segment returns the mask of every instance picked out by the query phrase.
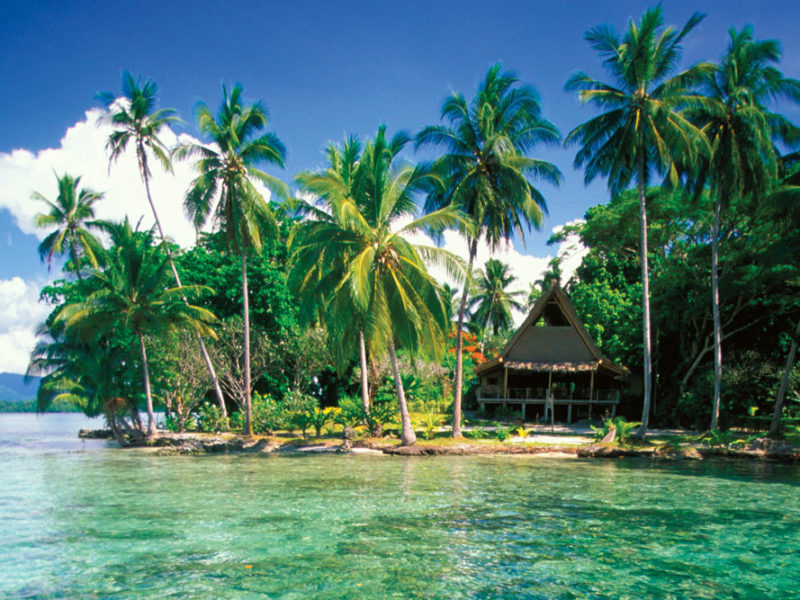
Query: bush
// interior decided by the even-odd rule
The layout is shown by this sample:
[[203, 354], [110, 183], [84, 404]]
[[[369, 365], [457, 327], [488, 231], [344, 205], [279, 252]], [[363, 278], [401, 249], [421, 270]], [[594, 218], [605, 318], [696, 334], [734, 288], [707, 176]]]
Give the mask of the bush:
[[368, 414], [364, 410], [361, 399], [356, 397], [344, 397], [339, 401], [340, 410], [337, 417], [338, 422], [345, 426], [352, 426], [365, 425], [371, 433], [376, 433], [382, 430], [384, 426], [397, 421], [398, 409], [392, 397], [387, 394], [379, 394], [373, 403]]
[[223, 418], [221, 409], [217, 406], [208, 402], [204, 402], [199, 407], [197, 412], [196, 425], [200, 431], [211, 433], [222, 431], [227, 431], [229, 427], [229, 423]]

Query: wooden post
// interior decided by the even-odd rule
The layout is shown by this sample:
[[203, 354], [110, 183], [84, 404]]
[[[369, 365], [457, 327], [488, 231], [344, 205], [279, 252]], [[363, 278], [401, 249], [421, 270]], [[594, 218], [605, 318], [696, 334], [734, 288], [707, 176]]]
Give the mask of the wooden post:
[[594, 381], [595, 371], [593, 370], [591, 371], [590, 382], [589, 407], [589, 416], [588, 414], [589, 421], [591, 421], [592, 415], [592, 406], [594, 391]]
[[549, 408], [551, 417], [551, 433], [554, 426], [554, 402], [552, 396], [552, 368], [549, 372], [548, 388], [547, 395], [545, 411], [545, 416], [547, 412], [547, 404], [549, 404]]
[[504, 364], [504, 390], [503, 397], [504, 399], [508, 398], [508, 366]]
[[568, 406], [568, 424], [571, 424], [572, 422], [572, 409], [573, 405], [570, 403]]

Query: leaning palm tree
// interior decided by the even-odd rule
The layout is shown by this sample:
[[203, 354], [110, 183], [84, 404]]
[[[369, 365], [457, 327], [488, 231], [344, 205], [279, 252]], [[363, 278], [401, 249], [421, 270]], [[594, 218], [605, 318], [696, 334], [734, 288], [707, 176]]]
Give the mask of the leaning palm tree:
[[601, 82], [581, 72], [571, 76], [565, 87], [571, 91], [577, 91], [581, 102], [594, 104], [605, 112], [574, 128], [565, 139], [567, 144], [577, 143], [581, 145], [574, 162], [576, 167], [584, 168], [586, 184], [599, 176], [607, 176], [610, 193], [615, 197], [626, 189], [635, 177], [640, 203], [641, 264], [643, 287], [644, 398], [641, 434], [647, 429], [651, 404], [651, 347], [647, 224], [645, 194], [651, 172], [668, 175], [671, 183], [677, 183], [678, 173], [674, 163], [680, 159], [685, 164], [692, 164], [699, 151], [708, 153], [704, 135], [680, 112], [683, 108], [699, 101], [690, 89], [710, 70], [710, 65], [700, 64], [675, 74], [683, 39], [702, 20], [703, 15], [695, 13], [679, 32], [664, 26], [661, 6], [646, 10], [639, 23], [631, 22], [622, 38], [611, 26], [598, 26], [587, 31], [585, 38], [604, 60], [604, 65], [614, 79], [612, 84]]
[[74, 333], [78, 339], [87, 340], [122, 329], [130, 331], [138, 339], [148, 416], [148, 435], [154, 435], [156, 430], [146, 346], [147, 338], [180, 328], [187, 328], [203, 335], [215, 336], [210, 326], [216, 318], [207, 310], [183, 301], [207, 289], [200, 286], [164, 288], [169, 276], [168, 259], [153, 246], [152, 231], [141, 233], [133, 230], [126, 217], [125, 222], [110, 227], [111, 247], [106, 253], [107, 267], [92, 272], [92, 277], [97, 287], [83, 302], [67, 305], [59, 312], [57, 319], [65, 324], [68, 333]]
[[[426, 179], [422, 169], [394, 168], [397, 155], [410, 140], [403, 132], [387, 140], [385, 127], [381, 127], [375, 139], [367, 145], [354, 163], [357, 170], [353, 194], [320, 193], [318, 214], [305, 224], [293, 247], [293, 279], [309, 273], [301, 284], [308, 294], [320, 294], [328, 290], [324, 308], [327, 324], [336, 328], [333, 335], [342, 335], [354, 325], [363, 327], [363, 333], [372, 356], [390, 355], [401, 417], [401, 440], [404, 445], [414, 444], [416, 438], [411, 423], [397, 357], [397, 345], [411, 353], [424, 352], [440, 357], [448, 324], [446, 311], [439, 292], [439, 286], [427, 271], [426, 260], [445, 266], [456, 278], [462, 268], [457, 259], [442, 249], [410, 243], [405, 237], [421, 231], [459, 225], [462, 219], [454, 208], [447, 207], [417, 218], [413, 196]], [[312, 174], [299, 178], [318, 194], [323, 190], [314, 183]]]
[[780, 60], [780, 47], [776, 40], [754, 41], [751, 26], [740, 30], [729, 29], [730, 43], [722, 61], [704, 81], [703, 90], [706, 96], [701, 104], [689, 113], [708, 138], [711, 149], [711, 156], [701, 162], [693, 176], [699, 194], [709, 184], [714, 204], [712, 232], [712, 257], [711, 272], [714, 333], [714, 366], [715, 384], [710, 429], [717, 429], [719, 421], [722, 374], [722, 334], [719, 293], [719, 247], [722, 210], [736, 199], [763, 194], [778, 178], [778, 158], [772, 140], [793, 128], [784, 117], [770, 112], [765, 107], [769, 100], [782, 97], [800, 101], [800, 82], [785, 78], [775, 66]]
[[[150, 189], [150, 181], [151, 173], [149, 165], [148, 151], [160, 162], [164, 169], [171, 173], [172, 167], [169, 150], [159, 137], [162, 130], [180, 121], [173, 109], [155, 109], [157, 90], [156, 83], [149, 79], [134, 79], [130, 72], [124, 71], [122, 82], [122, 99], [117, 98], [110, 91], [97, 95], [106, 105], [107, 111], [101, 118], [101, 122], [109, 124], [113, 129], [106, 146], [109, 153], [109, 168], [125, 151], [131, 142], [134, 146], [141, 178], [144, 185], [147, 198], [176, 284], [180, 287], [181, 281], [162, 227]], [[198, 335], [197, 340], [216, 395], [224, 420], [227, 414], [223, 393], [215, 370], [202, 337]]]
[[267, 126], [266, 110], [260, 102], [246, 107], [242, 102], [242, 88], [238, 83], [229, 93], [223, 84], [223, 101], [215, 118], [208, 106], [201, 102], [197, 110], [197, 126], [209, 142], [202, 144], [187, 144], [175, 150], [177, 158], [198, 157], [196, 168], [199, 174], [192, 182], [183, 206], [197, 228], [202, 227], [212, 216], [217, 226], [225, 232], [225, 239], [229, 252], [240, 254], [242, 277], [244, 347], [243, 363], [245, 398], [245, 411], [244, 434], [252, 434], [251, 413], [250, 330], [248, 285], [247, 280], [247, 256], [250, 251], [261, 252], [263, 234], [269, 229], [268, 235], [277, 235], [277, 227], [274, 214], [256, 184], [261, 184], [280, 197], [288, 197], [288, 191], [284, 183], [260, 169], [259, 165], [270, 164], [284, 167], [285, 147], [275, 134], [263, 131]]
[[498, 335], [501, 331], [505, 332], [510, 329], [513, 323], [512, 310], [523, 311], [523, 305], [516, 299], [525, 293], [521, 291], [510, 291], [506, 289], [518, 278], [510, 274], [508, 265], [496, 259], [489, 259], [480, 274], [476, 286], [476, 293], [473, 299], [472, 317], [481, 327], [483, 333], [491, 326], [494, 335]]
[[51, 265], [53, 256], [68, 254], [72, 263], [72, 267], [78, 278], [82, 280], [79, 256], [85, 256], [93, 268], [98, 266], [97, 254], [102, 245], [89, 229], [102, 229], [103, 223], [95, 219], [93, 204], [105, 195], [85, 188], [79, 189], [80, 178], [65, 174], [60, 177], [56, 176], [58, 184], [58, 194], [52, 202], [36, 191], [32, 195], [32, 199], [45, 203], [48, 209], [46, 213], [37, 214], [34, 224], [39, 228], [56, 228], [40, 244], [38, 248], [41, 260]]
[[[533, 177], [555, 184], [559, 183], [561, 174], [553, 164], [526, 156], [540, 144], [556, 144], [560, 136], [555, 126], [542, 117], [539, 97], [531, 86], [518, 86], [518, 79], [495, 63], [488, 71], [473, 100], [469, 104], [462, 94], [454, 93], [445, 101], [442, 110], [442, 118], [448, 124], [425, 127], [416, 137], [416, 147], [440, 146], [446, 153], [428, 166], [445, 184], [431, 188], [426, 200], [426, 210], [434, 210], [446, 205], [457, 207], [469, 217], [467, 273], [471, 273], [479, 242], [484, 239], [493, 250], [516, 233], [524, 243], [524, 229], [540, 228], [546, 207], [544, 196], [530, 181]], [[469, 280], [464, 288], [458, 312], [453, 424], [453, 437], [461, 437], [461, 416], [463, 359], [462, 355], [464, 319], [470, 285]]]

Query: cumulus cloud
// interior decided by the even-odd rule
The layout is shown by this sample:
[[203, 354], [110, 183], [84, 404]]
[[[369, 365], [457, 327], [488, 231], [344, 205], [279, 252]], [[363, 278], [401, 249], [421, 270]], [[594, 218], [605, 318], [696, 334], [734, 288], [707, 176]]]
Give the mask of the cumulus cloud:
[[24, 373], [36, 340], [35, 331], [38, 325], [43, 322], [50, 310], [49, 306], [38, 302], [39, 291], [46, 282], [38, 281], [25, 281], [18, 276], [10, 279], [0, 280], [0, 338], [0, 372]]
[[[141, 218], [143, 227], [151, 227], [155, 222], [146, 199], [132, 145], [110, 168], [105, 147], [111, 128], [107, 125], [96, 125], [101, 109], [93, 109], [85, 112], [85, 118], [68, 129], [57, 148], [45, 149], [35, 153], [24, 149], [16, 149], [9, 153], [0, 153], [0, 207], [8, 208], [15, 217], [20, 230], [43, 238], [47, 233], [34, 227], [34, 216], [43, 210], [43, 205], [30, 199], [32, 191], [36, 191], [53, 200], [58, 192], [54, 173], [60, 175], [66, 173], [82, 177], [81, 186], [105, 193], [105, 199], [95, 205], [98, 219], [121, 220], [126, 215], [135, 223]], [[195, 238], [194, 229], [183, 213], [182, 206], [183, 197], [194, 175], [191, 161], [175, 163], [174, 174], [166, 173], [158, 163], [151, 164], [152, 177], [151, 184], [152, 195], [167, 236], [185, 247], [192, 244]], [[165, 128], [160, 136], [167, 146], [173, 146], [179, 139], [174, 132]], [[191, 136], [181, 135], [181, 141], [192, 141]]]

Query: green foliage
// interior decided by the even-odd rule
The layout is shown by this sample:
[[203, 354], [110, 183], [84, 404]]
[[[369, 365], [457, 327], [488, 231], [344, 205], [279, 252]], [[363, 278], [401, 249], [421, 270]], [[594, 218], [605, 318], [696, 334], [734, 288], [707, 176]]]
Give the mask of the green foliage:
[[423, 437], [428, 440], [433, 439], [442, 422], [442, 418], [441, 415], [431, 411], [424, 413], [422, 422], [420, 424], [423, 429]]
[[469, 438], [477, 440], [481, 439], [485, 439], [491, 436], [491, 432], [487, 429], [483, 427], [479, 426], [474, 426], [469, 429], [464, 431], [464, 435]]
[[602, 427], [590, 426], [595, 433], [595, 440], [600, 441], [610, 432], [612, 428], [616, 430], [615, 442], [623, 447], [631, 441], [630, 437], [634, 430], [641, 426], [641, 422], [630, 422], [620, 415], [614, 418], [608, 417], [604, 418]]
[[199, 407], [197, 411], [196, 424], [200, 431], [212, 433], [227, 431], [230, 426], [223, 417], [221, 410], [218, 406], [209, 402], [203, 402]]
[[384, 426], [397, 423], [399, 416], [397, 403], [391, 394], [378, 394], [367, 414], [364, 409], [360, 398], [347, 396], [340, 399], [339, 404], [340, 410], [336, 418], [341, 425], [354, 427], [364, 425], [370, 431], [380, 431]]
[[503, 442], [507, 441], [514, 433], [514, 428], [498, 427], [495, 431], [495, 436], [498, 441]]

